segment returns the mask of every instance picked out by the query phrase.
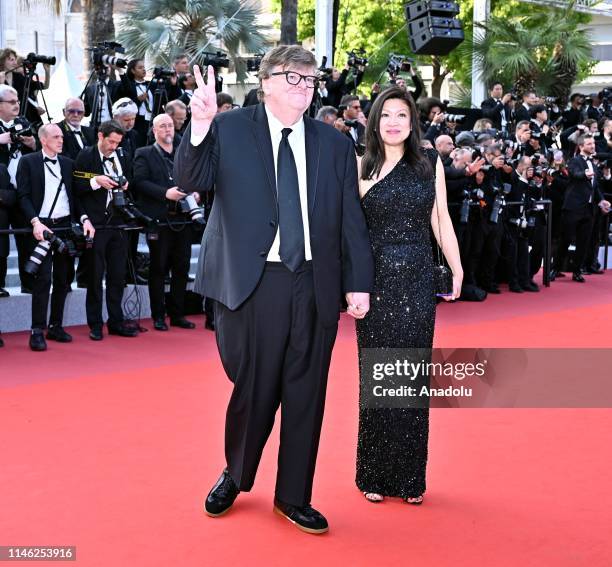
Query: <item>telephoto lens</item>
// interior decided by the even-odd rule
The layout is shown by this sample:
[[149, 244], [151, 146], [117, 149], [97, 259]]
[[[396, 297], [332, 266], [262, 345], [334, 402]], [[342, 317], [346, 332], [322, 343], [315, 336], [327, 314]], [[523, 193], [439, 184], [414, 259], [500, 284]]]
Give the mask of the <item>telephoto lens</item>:
[[178, 202], [182, 212], [187, 213], [190, 215], [192, 222], [197, 224], [204, 225], [206, 221], [204, 217], [204, 209], [198, 205], [198, 204], [193, 193], [190, 193]]
[[54, 234], [47, 231], [43, 232], [44, 240], [38, 242], [31, 255], [24, 267], [25, 272], [31, 275], [36, 275], [43, 261], [47, 255], [51, 247], [55, 247], [58, 252], [60, 253], [64, 252], [66, 246], [64, 242]]

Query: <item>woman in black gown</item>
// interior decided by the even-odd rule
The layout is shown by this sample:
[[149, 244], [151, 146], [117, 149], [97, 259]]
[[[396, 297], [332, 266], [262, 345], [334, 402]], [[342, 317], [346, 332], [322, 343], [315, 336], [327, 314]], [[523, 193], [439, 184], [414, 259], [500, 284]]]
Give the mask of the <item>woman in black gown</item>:
[[[360, 193], [367, 222], [375, 260], [375, 285], [370, 297], [370, 310], [365, 318], [357, 321], [357, 334], [360, 362], [365, 348], [432, 348], [436, 301], [433, 280], [433, 259], [430, 232], [432, 228], [453, 273], [453, 294], [444, 298], [449, 301], [459, 296], [463, 276], [457, 242], [447, 210], [443, 167], [435, 150], [421, 150], [420, 145], [420, 132], [416, 107], [410, 95], [398, 87], [392, 87], [380, 94], [371, 109], [366, 134], [366, 152], [360, 163]], [[386, 496], [397, 496], [412, 504], [421, 504], [424, 494], [429, 424], [429, 409], [398, 408], [382, 409], [367, 407], [362, 390], [360, 402], [356, 484], [369, 501], [380, 502]]]

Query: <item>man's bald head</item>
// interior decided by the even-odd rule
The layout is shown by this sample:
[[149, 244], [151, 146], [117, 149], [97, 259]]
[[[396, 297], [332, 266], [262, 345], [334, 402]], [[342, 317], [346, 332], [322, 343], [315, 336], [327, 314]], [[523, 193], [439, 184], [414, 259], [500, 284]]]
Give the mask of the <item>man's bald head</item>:
[[448, 158], [454, 148], [454, 143], [451, 137], [447, 135], [441, 135], [436, 138], [435, 143], [435, 148], [443, 159]]
[[172, 117], [167, 114], [158, 114], [153, 120], [153, 132], [156, 142], [161, 145], [172, 145], [175, 131], [174, 124]]
[[49, 157], [53, 157], [62, 151], [63, 147], [63, 134], [61, 128], [55, 124], [45, 124], [38, 129], [38, 136], [43, 150]]

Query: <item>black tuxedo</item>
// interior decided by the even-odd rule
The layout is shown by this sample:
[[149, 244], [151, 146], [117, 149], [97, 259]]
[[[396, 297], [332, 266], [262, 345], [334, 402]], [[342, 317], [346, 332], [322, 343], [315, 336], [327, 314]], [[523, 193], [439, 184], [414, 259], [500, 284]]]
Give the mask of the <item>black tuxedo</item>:
[[[74, 261], [68, 254], [50, 249], [41, 264], [32, 286], [32, 329], [44, 329], [47, 325], [47, 313], [51, 284], [53, 280], [53, 292], [51, 296], [51, 307], [48, 325], [61, 325], [66, 296], [74, 274]], [[45, 177], [45, 167], [42, 151], [21, 157], [17, 172], [17, 179], [19, 202], [28, 222], [39, 216], [46, 193], [55, 196], [60, 182], [54, 178], [52, 183], [47, 183]], [[70, 215], [55, 220], [40, 218], [41, 222], [53, 231], [58, 231], [59, 238], [65, 238], [60, 229], [70, 227], [71, 222], [77, 221], [80, 215], [80, 209], [72, 191], [72, 160], [61, 155], [56, 158], [59, 162], [62, 183], [68, 198]], [[39, 243], [32, 236], [29, 250], [33, 250]]]
[[[77, 139], [78, 134], [76, 134], [65, 120], [57, 123], [57, 125], [61, 128], [64, 138], [63, 143], [63, 147], [61, 155], [70, 158], [71, 160], [75, 160], [77, 155], [82, 149]], [[93, 146], [96, 142], [96, 138], [94, 129], [87, 126], [80, 126], [84, 146]]]
[[[90, 184], [91, 175], [106, 175], [97, 145], [84, 148], [78, 155], [74, 165], [75, 173], [74, 184], [77, 196], [84, 211], [97, 229], [103, 227], [95, 233], [93, 248], [87, 254], [87, 270], [89, 274], [87, 281], [86, 309], [88, 325], [92, 328], [101, 327], [103, 323], [102, 314], [102, 281], [106, 271], [106, 295], [108, 314], [108, 323], [110, 327], [118, 327], [124, 320], [121, 303], [125, 281], [128, 245], [128, 239], [122, 230], [110, 228], [114, 225], [123, 224], [123, 220], [113, 208], [112, 202], [106, 207], [108, 190], [101, 188], [93, 191]], [[130, 180], [129, 166], [126, 160], [117, 151], [124, 176]]]
[[227, 412], [226, 433], [226, 457], [230, 474], [241, 490], [250, 490], [263, 449], [282, 398], [282, 417], [276, 495], [280, 500], [300, 507], [310, 501], [331, 351], [336, 336], [342, 290], [369, 292], [373, 284], [373, 262], [366, 224], [359, 204], [356, 161], [352, 142], [329, 125], [304, 117], [304, 131], [307, 205], [312, 261], [306, 261], [293, 272], [280, 262], [266, 262], [277, 231], [279, 220], [274, 154], [265, 106], [261, 104], [216, 115], [206, 139], [198, 146], [192, 146], [190, 127], [185, 133], [175, 159], [174, 176], [179, 187], [189, 191], [215, 188], [215, 198], [202, 243], [195, 288], [203, 295], [215, 299], [215, 322], [221, 359], [234, 388]]
[[[156, 145], [138, 149], [134, 161], [134, 170], [133, 191], [139, 207], [147, 215], [160, 221], [177, 222], [174, 227], [159, 227], [157, 240], [147, 240], [150, 253], [150, 266], [148, 284], [153, 319], [163, 318], [167, 312], [171, 319], [184, 317], [184, 300], [189, 271], [191, 254], [192, 228], [189, 216], [179, 211], [176, 202], [166, 199], [166, 190], [175, 186], [172, 169], [173, 155], [166, 153]], [[171, 272], [171, 279], [169, 300], [165, 302], [164, 291], [164, 281], [169, 268]]]
[[603, 104], [598, 107], [594, 107], [590, 105], [587, 108], [586, 114], [588, 119], [593, 119], [599, 122], [605, 115], [605, 109]]
[[489, 97], [482, 102], [481, 106], [483, 113], [483, 117], [489, 119], [493, 123], [493, 127], [501, 131], [501, 124], [502, 122], [501, 117], [503, 111], [507, 124], [507, 129], [510, 124], [512, 119], [512, 110], [508, 104], [504, 104], [499, 100]]
[[[112, 119], [112, 104], [123, 96], [128, 96], [123, 94], [124, 90], [122, 86], [122, 81], [118, 81], [109, 79], [105, 86], [105, 89], [108, 95], [104, 97], [104, 103], [109, 112], [109, 115]], [[94, 105], [97, 95], [98, 84], [95, 81], [87, 87], [84, 93], [83, 101], [85, 106], [85, 116], [90, 116], [94, 109]], [[91, 118], [95, 120], [96, 116]]]
[[526, 109], [523, 103], [517, 104], [515, 106], [514, 112], [515, 124], [517, 124], [521, 121], [531, 121], [530, 110]]
[[568, 161], [569, 180], [563, 204], [562, 219], [562, 236], [559, 254], [555, 261], [555, 269], [563, 271], [569, 245], [574, 241], [576, 246], [573, 273], [579, 273], [586, 256], [587, 249], [593, 226], [594, 218], [597, 205], [603, 198], [602, 192], [600, 188], [601, 184], [607, 183], [599, 173], [597, 167], [593, 165], [595, 176], [592, 180], [587, 177], [585, 172], [588, 168], [587, 160], [581, 155], [577, 155]]
[[347, 132], [346, 134], [350, 139], [354, 146], [354, 148], [358, 155], [362, 155], [364, 151], [365, 143], [365, 127], [362, 123], [357, 123], [356, 127], [350, 130], [356, 130], [357, 135], [357, 139], [355, 140], [351, 132]]

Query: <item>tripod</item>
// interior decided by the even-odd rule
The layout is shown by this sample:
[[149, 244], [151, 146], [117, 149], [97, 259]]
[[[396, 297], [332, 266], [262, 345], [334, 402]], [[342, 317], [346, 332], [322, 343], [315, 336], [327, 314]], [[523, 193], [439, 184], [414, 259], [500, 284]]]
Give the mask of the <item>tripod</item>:
[[94, 129], [96, 133], [102, 120], [102, 104], [104, 99], [108, 99], [107, 105], [110, 101], [110, 94], [107, 88], [106, 81], [108, 74], [106, 67], [103, 65], [96, 65], [91, 73], [83, 90], [79, 97], [79, 98], [85, 102], [86, 93], [89, 86], [94, 83], [92, 81], [95, 75], [95, 92], [92, 105], [91, 106], [91, 117], [90, 124]]

